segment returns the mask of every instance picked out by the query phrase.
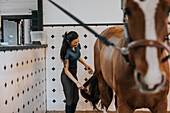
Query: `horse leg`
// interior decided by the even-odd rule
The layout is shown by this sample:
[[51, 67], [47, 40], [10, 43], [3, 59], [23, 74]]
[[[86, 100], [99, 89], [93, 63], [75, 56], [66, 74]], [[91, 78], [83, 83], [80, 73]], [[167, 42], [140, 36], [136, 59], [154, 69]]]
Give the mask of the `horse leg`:
[[134, 111], [134, 110], [130, 108], [127, 104], [124, 104], [119, 106], [118, 104], [118, 110], [116, 110], [116, 113], [133, 113]]
[[122, 101], [121, 100], [117, 94], [117, 109], [116, 113], [133, 113], [134, 111], [135, 110], [131, 108], [126, 102]]
[[103, 113], [107, 113], [106, 108], [104, 105], [103, 112]]
[[108, 85], [104, 80], [102, 76], [102, 75], [101, 71], [100, 73], [96, 73], [96, 74], [98, 78], [98, 81], [100, 82], [98, 82], [100, 94], [101, 94], [101, 103], [106, 107], [106, 111], [107, 110], [112, 101], [113, 93]]
[[115, 107], [117, 111], [117, 98], [116, 94], [114, 95], [115, 103], [114, 102], [115, 106]]
[[115, 93], [114, 98], [115, 101], [114, 105], [115, 103], [116, 113], [119, 113], [117, 107], [117, 97]]
[[164, 101], [160, 101], [157, 105], [150, 109], [151, 112], [154, 113], [167, 113], [167, 101], [165, 99]]

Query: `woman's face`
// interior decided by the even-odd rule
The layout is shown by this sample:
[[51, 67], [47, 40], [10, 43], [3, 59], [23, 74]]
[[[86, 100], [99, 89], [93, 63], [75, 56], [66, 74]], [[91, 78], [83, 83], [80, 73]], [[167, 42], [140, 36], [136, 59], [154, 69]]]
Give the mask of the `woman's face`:
[[78, 38], [73, 40], [70, 44], [71, 47], [77, 47], [79, 43], [79, 36]]

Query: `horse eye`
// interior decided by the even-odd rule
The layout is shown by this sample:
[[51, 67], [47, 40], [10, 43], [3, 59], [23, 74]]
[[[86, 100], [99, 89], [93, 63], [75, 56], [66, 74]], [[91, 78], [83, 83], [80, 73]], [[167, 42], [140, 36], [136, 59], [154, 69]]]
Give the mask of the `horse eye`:
[[127, 16], [132, 16], [132, 13], [130, 8], [128, 7], [126, 7], [125, 10], [125, 14], [129, 15]]
[[169, 5], [167, 14], [169, 17], [170, 13], [170, 7]]
[[163, 53], [163, 50], [165, 49], [161, 49], [161, 53]]

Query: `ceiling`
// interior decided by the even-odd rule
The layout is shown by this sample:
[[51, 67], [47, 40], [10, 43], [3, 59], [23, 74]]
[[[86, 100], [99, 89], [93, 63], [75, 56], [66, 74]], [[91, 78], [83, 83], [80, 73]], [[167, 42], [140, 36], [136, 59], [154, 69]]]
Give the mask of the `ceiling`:
[[1, 15], [30, 15], [32, 10], [37, 10], [37, 0], [0, 0], [0, 7]]

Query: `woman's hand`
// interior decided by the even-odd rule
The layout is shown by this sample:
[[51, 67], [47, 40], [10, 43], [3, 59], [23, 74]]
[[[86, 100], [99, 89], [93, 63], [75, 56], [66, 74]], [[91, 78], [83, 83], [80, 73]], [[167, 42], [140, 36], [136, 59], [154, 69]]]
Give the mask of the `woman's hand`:
[[78, 60], [83, 64], [88, 71], [89, 72], [91, 72], [88, 74], [92, 73], [93, 73], [93, 72], [92, 68], [85, 63], [82, 59], [81, 56]]
[[86, 65], [85, 68], [88, 70], [92, 70], [90, 66]]
[[84, 88], [84, 86], [78, 82], [76, 83], [78, 84], [76, 84], [78, 88], [83, 90]]
[[93, 74], [93, 71], [90, 66], [86, 65], [86, 67], [85, 67], [88, 71], [89, 74]]

